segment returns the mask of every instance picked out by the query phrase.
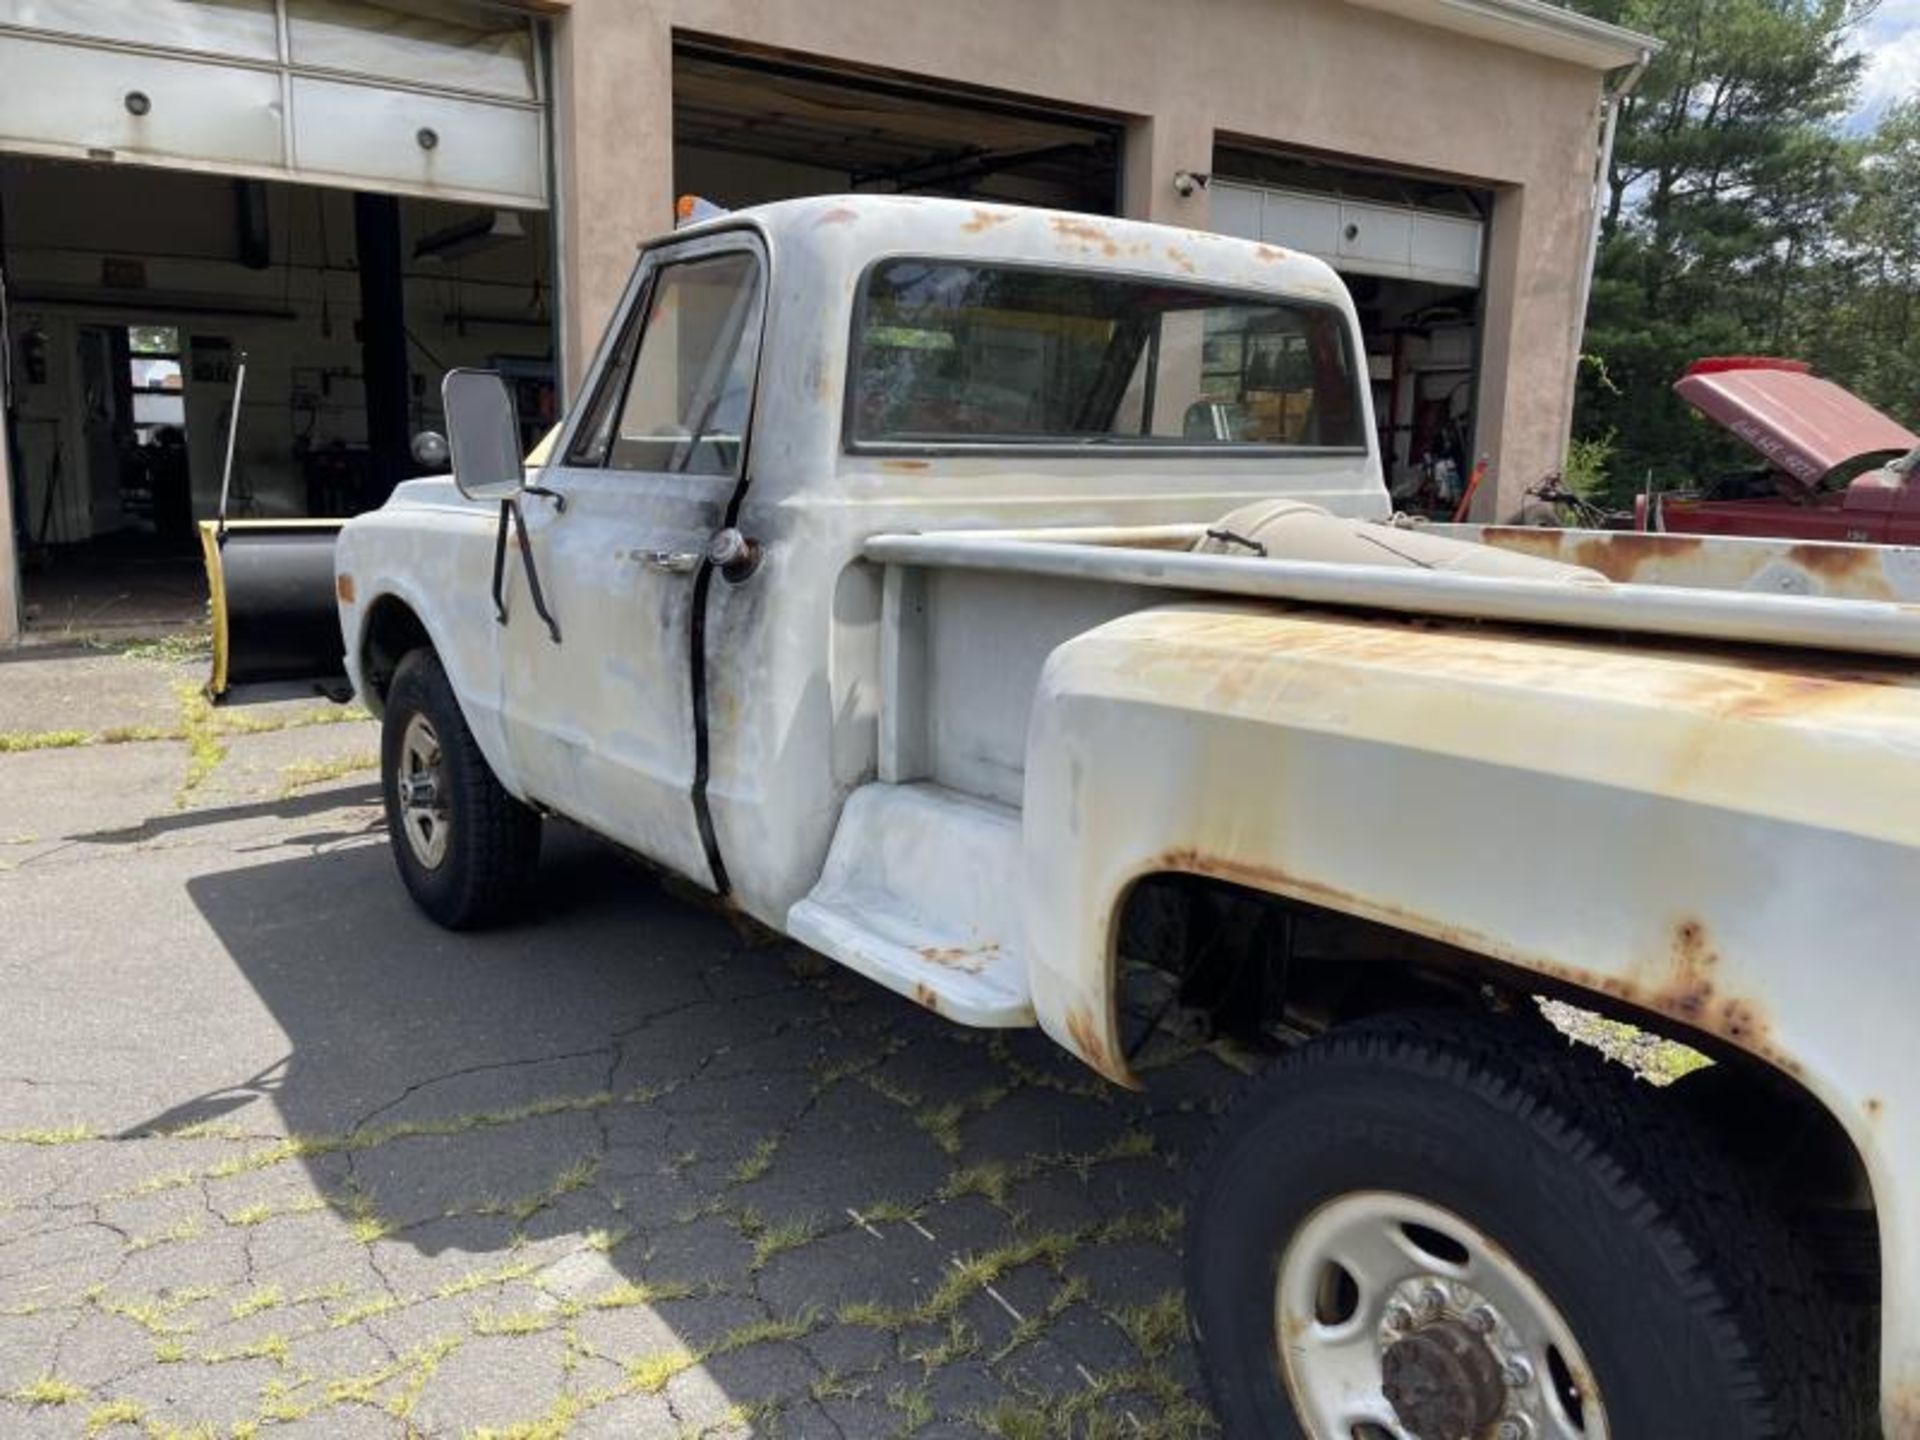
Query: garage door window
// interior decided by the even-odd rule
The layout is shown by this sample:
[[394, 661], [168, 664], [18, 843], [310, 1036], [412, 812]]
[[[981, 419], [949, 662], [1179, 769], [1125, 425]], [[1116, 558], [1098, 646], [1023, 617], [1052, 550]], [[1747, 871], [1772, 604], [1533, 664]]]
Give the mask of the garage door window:
[[854, 445], [1124, 446], [1344, 450], [1364, 448], [1361, 414], [1346, 318], [1328, 307], [1147, 279], [941, 261], [882, 261], [869, 275], [860, 312], [848, 412]]

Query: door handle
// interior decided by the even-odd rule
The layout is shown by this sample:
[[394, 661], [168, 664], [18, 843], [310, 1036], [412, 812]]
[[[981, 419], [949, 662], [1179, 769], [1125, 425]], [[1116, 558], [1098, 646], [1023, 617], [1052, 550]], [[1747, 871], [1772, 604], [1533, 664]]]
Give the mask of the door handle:
[[687, 574], [697, 569], [703, 557], [699, 551], [678, 551], [663, 549], [635, 549], [625, 552], [623, 558], [641, 564], [647, 568], [673, 574]]

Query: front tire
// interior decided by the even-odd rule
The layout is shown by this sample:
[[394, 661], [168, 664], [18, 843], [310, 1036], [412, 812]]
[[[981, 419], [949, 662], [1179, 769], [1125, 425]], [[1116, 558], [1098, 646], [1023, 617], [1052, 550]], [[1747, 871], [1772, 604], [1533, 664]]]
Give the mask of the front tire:
[[540, 838], [540, 815], [507, 793], [492, 772], [466, 724], [441, 663], [431, 650], [415, 649], [398, 665], [386, 700], [382, 737], [382, 783], [390, 840], [400, 876], [415, 903], [439, 924], [453, 930], [477, 928], [500, 921], [517, 907], [536, 864]]
[[1674, 1106], [1586, 1052], [1502, 1021], [1434, 1016], [1380, 1018], [1331, 1033], [1283, 1057], [1223, 1121], [1189, 1210], [1188, 1293], [1203, 1366], [1226, 1436], [1369, 1440], [1460, 1434], [1530, 1440], [1637, 1440], [1641, 1435], [1813, 1440], [1862, 1434], [1864, 1406], [1844, 1324], [1771, 1204]]

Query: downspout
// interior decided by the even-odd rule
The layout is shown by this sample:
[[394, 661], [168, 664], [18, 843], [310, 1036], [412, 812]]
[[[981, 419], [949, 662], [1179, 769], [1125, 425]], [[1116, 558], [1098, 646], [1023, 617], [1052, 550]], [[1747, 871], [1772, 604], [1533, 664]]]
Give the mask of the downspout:
[[1635, 62], [1618, 73], [1618, 81], [1610, 79], [1604, 93], [1605, 116], [1594, 187], [1592, 221], [1580, 283], [1578, 302], [1573, 320], [1569, 378], [1566, 392], [1569, 404], [1569, 419], [1576, 389], [1601, 234], [1612, 159], [1622, 104], [1637, 87], [1653, 59], [1653, 50], [1643, 49]]

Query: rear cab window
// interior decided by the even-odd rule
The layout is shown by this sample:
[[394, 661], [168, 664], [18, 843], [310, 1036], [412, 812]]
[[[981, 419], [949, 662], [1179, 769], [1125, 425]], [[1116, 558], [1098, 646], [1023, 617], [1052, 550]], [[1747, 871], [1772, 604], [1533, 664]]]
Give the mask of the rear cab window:
[[1332, 306], [1156, 279], [999, 264], [900, 258], [876, 262], [866, 277], [856, 317], [848, 403], [848, 440], [852, 449], [1115, 446], [1257, 452], [1280, 450], [1364, 451], [1365, 441], [1350, 334], [1343, 314]]

